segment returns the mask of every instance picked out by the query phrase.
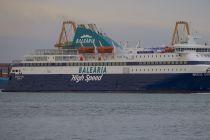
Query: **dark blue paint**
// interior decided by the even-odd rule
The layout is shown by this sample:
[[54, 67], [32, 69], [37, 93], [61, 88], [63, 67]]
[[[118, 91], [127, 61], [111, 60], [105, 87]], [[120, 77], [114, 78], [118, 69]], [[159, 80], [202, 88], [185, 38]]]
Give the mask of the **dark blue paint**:
[[77, 83], [72, 81], [71, 82], [72, 75], [54, 75], [50, 74], [48, 75], [24, 75], [24, 79], [20, 80], [15, 79], [13, 74], [5, 91], [119, 91], [142, 92], [198, 92], [206, 92], [210, 91], [210, 76], [192, 76], [192, 74], [104, 74], [102, 80], [100, 81], [87, 82], [83, 81]]
[[8, 82], [9, 78], [7, 77], [0, 77], [0, 89], [4, 89], [6, 86]]

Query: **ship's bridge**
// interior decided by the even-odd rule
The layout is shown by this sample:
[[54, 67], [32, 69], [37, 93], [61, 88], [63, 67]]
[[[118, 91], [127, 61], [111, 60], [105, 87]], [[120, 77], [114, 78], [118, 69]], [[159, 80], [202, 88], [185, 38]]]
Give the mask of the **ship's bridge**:
[[198, 44], [195, 42], [195, 38], [191, 36], [188, 37], [188, 42], [186, 43], [174, 44], [173, 47], [175, 48], [175, 52], [180, 53], [187, 53], [191, 52], [204, 53], [209, 53], [210, 55], [210, 46], [209, 46], [205, 43], [204, 45], [200, 44]]

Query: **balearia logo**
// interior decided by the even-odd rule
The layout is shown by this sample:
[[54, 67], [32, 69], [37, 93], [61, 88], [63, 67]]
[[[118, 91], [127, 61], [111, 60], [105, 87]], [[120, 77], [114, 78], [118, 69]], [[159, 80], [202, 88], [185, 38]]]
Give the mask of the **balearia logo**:
[[95, 40], [92, 36], [85, 34], [87, 35], [83, 35], [75, 41], [77, 42], [75, 43], [90, 43], [95, 44]]
[[107, 72], [106, 67], [102, 66], [97, 66], [83, 67], [81, 67], [83, 66], [79, 67], [79, 74], [106, 74]]
[[88, 35], [84, 35], [80, 37], [81, 39], [86, 38], [92, 38], [92, 36]]
[[79, 82], [94, 82], [101, 81], [103, 77], [103, 75], [107, 73], [106, 67], [102, 66], [92, 66], [88, 67], [79, 67], [79, 74], [72, 75], [71, 81], [78, 83]]

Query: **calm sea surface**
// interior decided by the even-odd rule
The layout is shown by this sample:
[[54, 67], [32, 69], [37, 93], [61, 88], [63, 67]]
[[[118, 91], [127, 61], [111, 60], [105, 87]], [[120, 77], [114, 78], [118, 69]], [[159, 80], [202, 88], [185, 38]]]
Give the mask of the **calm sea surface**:
[[205, 140], [210, 139], [210, 94], [126, 94], [94, 93], [4, 93], [0, 92], [0, 139], [3, 140]]

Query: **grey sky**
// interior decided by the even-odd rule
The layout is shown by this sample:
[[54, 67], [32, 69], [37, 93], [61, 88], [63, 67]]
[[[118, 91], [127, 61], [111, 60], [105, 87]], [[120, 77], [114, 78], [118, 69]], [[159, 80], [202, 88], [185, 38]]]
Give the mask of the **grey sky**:
[[210, 15], [209, 17], [210, 9], [210, 0], [58, 0], [0, 0], [0, 63], [5, 62], [9, 62], [13, 59], [20, 59], [23, 55], [31, 52], [32, 50], [40, 48], [53, 48], [53, 46], [57, 40], [61, 26], [62, 20], [71, 19], [77, 22], [88, 23], [95, 23], [100, 27], [112, 38], [118, 41], [129, 41], [133, 44], [140, 40], [145, 47], [149, 46], [150, 47], [158, 46], [163, 44], [167, 44], [171, 41], [171, 36], [174, 25], [177, 20], [183, 20], [190, 21], [193, 28], [200, 33], [205, 42], [210, 42]]

